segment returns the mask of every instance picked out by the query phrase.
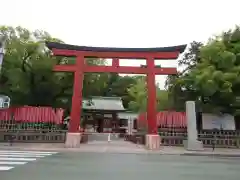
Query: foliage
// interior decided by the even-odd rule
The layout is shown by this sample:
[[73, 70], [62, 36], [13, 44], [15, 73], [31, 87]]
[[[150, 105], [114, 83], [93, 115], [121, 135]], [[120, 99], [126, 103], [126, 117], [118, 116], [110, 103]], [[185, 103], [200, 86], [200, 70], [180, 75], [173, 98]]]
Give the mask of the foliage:
[[146, 111], [146, 106], [147, 102], [146, 95], [147, 95], [146, 84], [145, 77], [138, 77], [137, 79], [137, 83], [130, 87], [128, 90], [129, 95], [133, 98], [133, 100], [129, 102], [129, 109], [136, 112], [138, 111], [143, 112], [141, 111]]
[[[6, 45], [6, 53], [4, 57], [4, 62], [0, 82], [1, 87], [0, 90], [0, 94], [8, 95], [12, 101], [12, 105], [17, 105], [48, 106], [69, 108], [71, 104], [71, 100], [73, 89], [73, 73], [68, 73], [52, 72], [52, 68], [54, 64], [75, 64], [75, 58], [52, 57], [50, 51], [45, 46], [45, 41], [63, 42], [61, 40], [52, 37], [46, 32], [37, 30], [32, 32], [22, 27], [16, 27], [0, 26], [0, 34], [5, 36], [7, 38]], [[123, 77], [116, 74], [104, 73], [99, 74], [97, 73], [86, 73], [84, 77], [83, 88], [83, 97], [96, 96], [119, 96], [123, 98], [123, 101], [126, 108], [131, 98], [128, 94], [127, 90], [131, 85], [135, 83], [135, 79], [128, 76]], [[101, 59], [92, 58], [85, 61], [91, 65], [105, 65], [105, 60]]]
[[136, 80], [134, 77], [128, 76], [120, 76], [116, 74], [111, 74], [109, 80], [108, 85], [105, 89], [105, 94], [104, 92], [103, 96], [115, 96], [122, 97], [123, 102], [123, 106], [127, 109], [128, 109], [129, 102], [133, 100], [133, 98], [129, 95], [128, 90], [132, 85], [136, 84]]
[[238, 26], [234, 30], [223, 33], [223, 35], [212, 39], [204, 46], [200, 43], [192, 43], [190, 50], [179, 63], [187, 66], [186, 70], [182, 73], [180, 73], [175, 77], [168, 77], [167, 85], [172, 97], [175, 97], [175, 102], [177, 102], [177, 97], [182, 97], [183, 101], [190, 100], [197, 100], [200, 104], [204, 112], [229, 113], [238, 114], [240, 105], [236, 98], [239, 97], [240, 80], [238, 77], [240, 74], [240, 30]]
[[193, 41], [190, 45], [189, 49], [183, 54], [182, 58], [179, 59], [179, 66], [183, 66], [184, 67], [183, 71], [179, 72], [175, 75], [169, 75], [166, 80], [165, 84], [165, 88], [168, 90], [169, 96], [169, 100], [171, 105], [170, 109], [174, 109], [177, 111], [183, 111], [185, 108], [185, 101], [190, 100], [197, 100], [199, 95], [195, 90], [188, 78], [187, 78], [192, 69], [196, 68], [197, 65], [200, 61], [200, 49], [203, 45], [203, 44], [199, 42]]
[[[170, 109], [179, 110], [184, 110], [186, 100], [195, 100], [204, 112], [210, 112], [240, 114], [240, 79], [238, 78], [240, 74], [240, 28], [236, 27], [235, 29], [225, 32], [220, 36], [214, 38], [204, 45], [199, 42], [192, 42], [187, 52], [183, 55], [179, 61], [179, 65], [185, 68], [175, 76], [168, 76], [166, 83], [167, 91], [160, 90], [156, 85], [157, 97], [157, 111]], [[0, 85], [0, 94], [11, 96], [12, 105], [48, 106], [69, 108], [71, 104], [71, 100], [73, 88], [73, 73], [56, 73], [52, 72], [53, 65], [57, 63], [62, 64], [71, 64], [75, 63], [75, 58], [70, 58], [52, 57], [50, 51], [46, 48], [44, 43], [46, 40], [51, 41], [62, 42], [61, 40], [50, 36], [47, 32], [37, 30], [32, 32], [22, 27], [16, 27], [0, 26], [0, 33], [6, 37], [6, 52], [1, 73]], [[146, 78], [139, 76], [122, 76], [112, 73], [94, 73], [90, 74], [88, 73], [84, 75], [83, 90], [83, 96], [120, 96], [123, 100], [124, 107], [137, 112], [142, 111], [146, 111], [147, 99]], [[87, 64], [98, 65], [104, 65], [106, 60], [100, 59], [92, 58], [87, 60]]]
[[6, 46], [6, 53], [4, 57], [3, 67], [1, 77], [1, 93], [5, 94], [11, 97], [13, 104], [18, 105], [22, 105], [26, 104], [31, 105], [44, 105], [49, 104], [54, 96], [58, 94], [59, 88], [58, 82], [60, 78], [59, 76], [55, 76], [51, 71], [51, 68], [53, 64], [57, 59], [52, 60], [49, 51], [45, 48], [44, 44], [44, 40], [61, 41], [50, 37], [50, 35], [45, 32], [39, 31], [31, 32], [26, 29], [19, 27], [15, 28], [2, 26], [0, 28], [0, 32], [7, 37]]
[[[137, 83], [131, 86], [128, 90], [129, 94], [133, 99], [133, 100], [129, 102], [129, 109], [135, 112], [146, 112], [147, 104], [147, 92], [146, 77], [140, 76], [135, 77], [137, 82]], [[170, 101], [168, 99], [168, 92], [163, 90], [160, 90], [158, 86], [156, 86], [157, 100], [157, 110], [160, 111], [168, 109], [171, 106], [169, 105]]]
[[[47, 40], [52, 41], [63, 42], [56, 38], [52, 38], [47, 32], [39, 31], [30, 32], [30, 31], [21, 27], [14, 28], [12, 27], [0, 26], [0, 33], [7, 37], [6, 48], [6, 53], [4, 57], [4, 62], [1, 77], [1, 87], [0, 92], [11, 97], [13, 105], [53, 106], [69, 106], [71, 101], [73, 80], [73, 74], [69, 73], [56, 73], [52, 72], [52, 66], [57, 63], [64, 64], [70, 64], [76, 61], [72, 58], [60, 58], [52, 57], [49, 51], [45, 46], [44, 42]], [[104, 83], [106, 75], [87, 74], [84, 80], [85, 87], [83, 92], [84, 96], [90, 95], [91, 90], [96, 90], [104, 86]], [[87, 62], [91, 64], [104, 64], [104, 61], [100, 59], [89, 59]], [[96, 94], [99, 92], [94, 92], [92, 93]]]

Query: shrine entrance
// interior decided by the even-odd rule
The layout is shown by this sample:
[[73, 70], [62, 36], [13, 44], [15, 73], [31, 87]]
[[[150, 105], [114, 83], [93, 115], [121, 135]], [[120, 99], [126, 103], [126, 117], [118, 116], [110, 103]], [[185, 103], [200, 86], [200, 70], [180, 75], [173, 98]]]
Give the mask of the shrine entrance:
[[[52, 51], [55, 56], [76, 57], [76, 63], [73, 65], [55, 65], [53, 70], [59, 72], [70, 72], [74, 73], [74, 80], [72, 102], [72, 107], [70, 117], [69, 128], [66, 140], [66, 147], [75, 147], [80, 145], [81, 134], [79, 131], [82, 103], [82, 93], [84, 74], [93, 72], [98, 73], [110, 72], [113, 73], [136, 74], [147, 74], [147, 79], [148, 96], [147, 109], [148, 133], [146, 136], [146, 146], [150, 149], [160, 149], [160, 137], [158, 133], [156, 118], [156, 96], [155, 75], [172, 75], [177, 73], [177, 69], [170, 67], [166, 68], [156, 67], [154, 60], [174, 60], [178, 58], [179, 54], [185, 51], [186, 45], [157, 48], [118, 48], [96, 47], [77, 46], [71, 45], [52, 42], [47, 42], [46, 45]], [[112, 58], [112, 66], [93, 66], [85, 64], [85, 59], [90, 57], [101, 58]], [[146, 66], [140, 67], [119, 66], [119, 60], [122, 59], [142, 59], [146, 59]]]
[[120, 122], [118, 116], [119, 113], [123, 112], [127, 111], [126, 110], [123, 106], [121, 97], [108, 97], [96, 96], [92, 96], [91, 99], [85, 99], [83, 100], [82, 109], [81, 126], [84, 131], [85, 135], [87, 133], [120, 133]]
[[104, 132], [103, 129], [104, 121], [101, 119], [100, 118], [96, 119], [97, 123], [96, 122], [97, 126], [97, 132], [100, 133]]

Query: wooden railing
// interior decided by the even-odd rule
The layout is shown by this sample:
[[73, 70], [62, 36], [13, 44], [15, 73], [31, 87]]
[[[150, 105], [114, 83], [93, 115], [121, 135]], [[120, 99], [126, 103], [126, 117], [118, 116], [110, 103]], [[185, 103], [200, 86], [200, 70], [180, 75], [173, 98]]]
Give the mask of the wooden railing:
[[[198, 140], [202, 141], [205, 148], [206, 147], [212, 147], [213, 141], [215, 141], [216, 145], [216, 147], [227, 148], [240, 148], [240, 131], [201, 131], [198, 136]], [[159, 134], [161, 137], [161, 144], [165, 145], [166, 146], [183, 146], [184, 144], [184, 140], [187, 140], [187, 132], [172, 132], [168, 131], [170, 132], [160, 132]], [[141, 133], [137, 134], [131, 135], [126, 135], [125, 138], [126, 140], [131, 141], [135, 143], [141, 144], [145, 144], [145, 134]]]
[[[6, 129], [4, 130], [0, 130], [0, 142], [23, 143], [64, 143], [66, 138], [66, 134], [67, 130], [55, 129]], [[203, 142], [204, 147], [211, 147], [214, 140], [216, 143], [216, 147], [233, 148], [240, 148], [240, 131], [201, 131], [198, 136], [198, 139]], [[183, 146], [185, 140], [187, 140], [187, 132], [176, 132], [166, 131], [159, 133], [161, 137], [161, 144], [168, 146]], [[132, 135], [125, 135], [125, 139], [132, 142], [140, 144], [145, 144], [145, 133], [139, 133]], [[86, 143], [88, 140], [88, 134], [82, 134], [81, 143]]]
[[7, 130], [9, 131], [0, 131], [0, 142], [20, 143], [60, 143], [65, 142], [66, 135], [66, 131], [62, 130], [55, 131], [51, 131], [33, 130], [17, 130], [13, 131]]

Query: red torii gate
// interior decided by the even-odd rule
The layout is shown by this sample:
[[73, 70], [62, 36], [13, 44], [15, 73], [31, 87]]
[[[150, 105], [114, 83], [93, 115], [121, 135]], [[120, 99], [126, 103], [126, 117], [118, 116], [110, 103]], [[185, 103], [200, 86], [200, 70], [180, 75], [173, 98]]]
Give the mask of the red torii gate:
[[[54, 71], [63, 72], [74, 72], [74, 80], [72, 102], [71, 117], [69, 125], [69, 130], [66, 141], [66, 146], [71, 147], [75, 147], [79, 145], [81, 135], [79, 131], [82, 103], [82, 91], [83, 85], [84, 73], [96, 72], [100, 73], [107, 72], [115, 73], [134, 74], [146, 74], [147, 76], [148, 97], [147, 110], [148, 130], [148, 134], [146, 137], [146, 144], [148, 148], [152, 149], [156, 149], [160, 147], [160, 138], [158, 134], [156, 118], [156, 98], [155, 75], [166, 75], [177, 74], [177, 68], [159, 68], [155, 66], [154, 60], [157, 59], [164, 60], [162, 59], [175, 60], [185, 49], [187, 45], [182, 45], [169, 47], [153, 48], [119, 48], [97, 47], [77, 46], [71, 45], [52, 42], [46, 42], [47, 47], [52, 50], [54, 56], [76, 57], [76, 63], [73, 65], [55, 65], [53, 69]], [[85, 58], [89, 57], [106, 58], [112, 58], [112, 66], [90, 66], [85, 63]], [[147, 65], [146, 67], [137, 67], [119, 66], [119, 59], [146, 59]]]

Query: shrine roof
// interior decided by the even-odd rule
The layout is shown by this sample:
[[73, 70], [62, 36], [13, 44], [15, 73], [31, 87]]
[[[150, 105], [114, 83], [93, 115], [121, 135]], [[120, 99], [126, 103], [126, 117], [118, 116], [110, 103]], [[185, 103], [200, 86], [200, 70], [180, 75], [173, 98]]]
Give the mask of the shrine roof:
[[110, 47], [97, 47], [85, 46], [81, 46], [66, 44], [54, 42], [46, 42], [47, 47], [52, 50], [53, 49], [62, 49], [79, 51], [83, 51], [102, 52], [175, 52], [177, 51], [181, 53], [184, 51], [187, 45], [186, 44], [174, 46], [164, 47], [145, 48], [128, 48]]
[[120, 97], [93, 97], [90, 99], [84, 99], [83, 102], [83, 107], [81, 107], [85, 110], [91, 110], [96, 111], [100, 110], [107, 111], [125, 111], [125, 108], [123, 107], [122, 100]]

